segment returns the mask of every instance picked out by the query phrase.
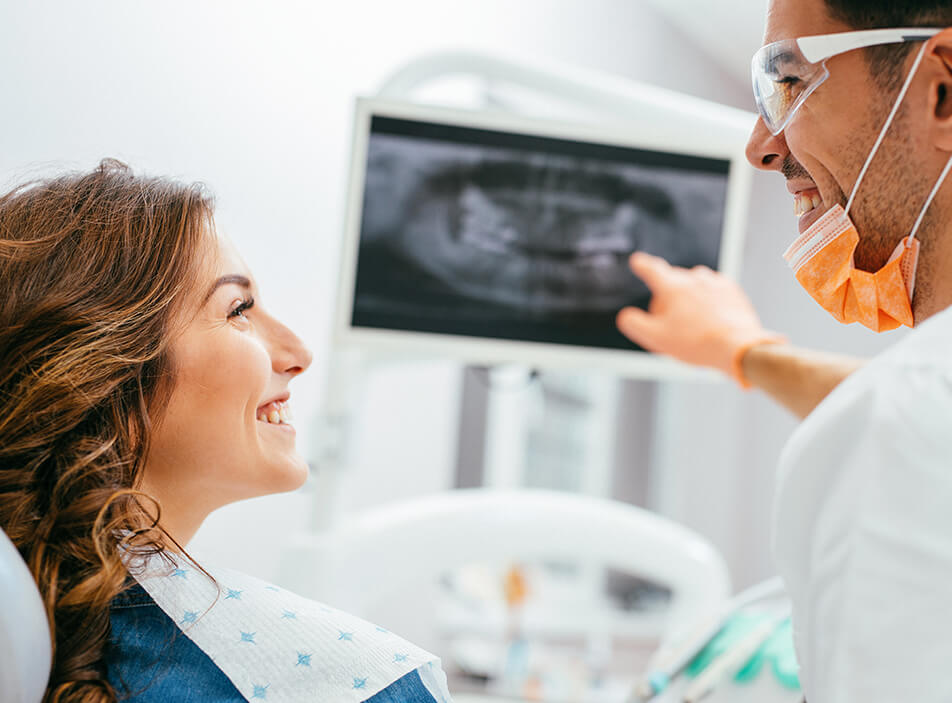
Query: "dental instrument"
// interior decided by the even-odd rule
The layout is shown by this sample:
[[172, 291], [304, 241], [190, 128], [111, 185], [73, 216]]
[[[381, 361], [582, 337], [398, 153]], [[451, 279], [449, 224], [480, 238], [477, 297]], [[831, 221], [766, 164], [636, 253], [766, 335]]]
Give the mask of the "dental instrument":
[[759, 624], [734, 647], [723, 654], [687, 688], [683, 697], [683, 703], [697, 703], [712, 692], [728, 672], [739, 668], [754, 655], [757, 651], [789, 616], [789, 607], [784, 612]]
[[659, 650], [648, 668], [648, 672], [635, 686], [629, 698], [629, 703], [647, 703], [668, 688], [670, 684], [720, 631], [732, 616], [742, 609], [756, 602], [781, 595], [784, 591], [780, 578], [774, 577], [749, 588], [728, 601], [723, 609], [703, 621], [688, 635]]

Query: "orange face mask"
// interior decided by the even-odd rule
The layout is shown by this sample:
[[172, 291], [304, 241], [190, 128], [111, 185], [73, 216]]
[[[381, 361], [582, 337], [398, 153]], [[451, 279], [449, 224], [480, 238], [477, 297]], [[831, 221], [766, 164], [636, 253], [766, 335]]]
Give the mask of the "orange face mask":
[[857, 230], [843, 208], [836, 204], [796, 240], [784, 255], [799, 282], [821, 306], [842, 323], [858, 322], [876, 332], [888, 331], [903, 325], [913, 327], [914, 321], [911, 306], [919, 247], [919, 241], [911, 236], [901, 241], [884, 267], [874, 273], [857, 270], [853, 263], [853, 255], [859, 241]]
[[950, 159], [926, 201], [909, 235], [900, 242], [885, 265], [875, 273], [858, 270], [854, 264], [854, 253], [859, 241], [859, 235], [848, 214], [860, 184], [898, 109], [925, 52], [925, 44], [913, 65], [890, 113], [858, 177], [845, 210], [837, 203], [797, 239], [784, 254], [798, 281], [815, 300], [836, 319], [844, 324], [859, 322], [875, 332], [893, 330], [901, 325], [914, 326], [914, 318], [911, 305], [920, 244], [915, 236], [927, 210], [952, 166]]

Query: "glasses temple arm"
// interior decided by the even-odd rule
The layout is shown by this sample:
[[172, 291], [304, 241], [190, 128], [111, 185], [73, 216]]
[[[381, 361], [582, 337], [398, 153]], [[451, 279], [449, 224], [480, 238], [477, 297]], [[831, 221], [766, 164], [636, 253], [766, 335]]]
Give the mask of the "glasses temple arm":
[[812, 63], [817, 63], [837, 54], [856, 49], [885, 44], [927, 40], [942, 30], [938, 28], [888, 28], [802, 37], [795, 40], [805, 59]]

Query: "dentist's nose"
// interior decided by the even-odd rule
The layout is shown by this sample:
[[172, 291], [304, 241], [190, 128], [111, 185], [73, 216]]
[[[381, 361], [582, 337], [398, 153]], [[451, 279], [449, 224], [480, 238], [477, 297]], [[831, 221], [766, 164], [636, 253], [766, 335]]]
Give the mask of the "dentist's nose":
[[785, 159], [790, 154], [783, 132], [775, 136], [768, 130], [762, 118], [758, 118], [747, 144], [745, 153], [750, 164], [756, 168], [763, 170], [776, 171], [780, 172]]

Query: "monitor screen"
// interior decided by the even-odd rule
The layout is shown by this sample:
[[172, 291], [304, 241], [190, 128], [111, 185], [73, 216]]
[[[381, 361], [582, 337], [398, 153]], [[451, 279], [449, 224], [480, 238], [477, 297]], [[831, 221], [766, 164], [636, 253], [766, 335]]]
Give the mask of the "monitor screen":
[[348, 286], [350, 328], [553, 345], [571, 348], [637, 350], [614, 326], [616, 313], [627, 304], [648, 308], [650, 291], [629, 269], [628, 258], [636, 250], [650, 252], [680, 266], [705, 265], [717, 270], [721, 264], [731, 158], [536, 133], [434, 119], [387, 115], [371, 109], [365, 120], [365, 145], [358, 168], [361, 185], [353, 226], [356, 239]]

